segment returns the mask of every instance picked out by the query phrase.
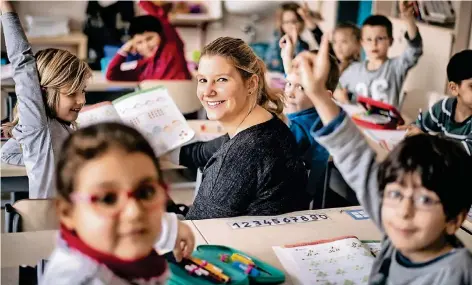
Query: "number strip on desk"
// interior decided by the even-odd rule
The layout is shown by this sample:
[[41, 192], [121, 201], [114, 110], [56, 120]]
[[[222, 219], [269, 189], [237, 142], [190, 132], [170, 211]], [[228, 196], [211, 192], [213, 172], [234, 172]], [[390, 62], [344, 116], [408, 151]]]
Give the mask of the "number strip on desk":
[[326, 214], [307, 214], [305, 215], [289, 216], [283, 217], [279, 217], [260, 219], [252, 219], [244, 221], [243, 220], [235, 222], [234, 221], [226, 223], [233, 229], [253, 228], [257, 227], [272, 226], [288, 224], [302, 223], [311, 222], [330, 219]]

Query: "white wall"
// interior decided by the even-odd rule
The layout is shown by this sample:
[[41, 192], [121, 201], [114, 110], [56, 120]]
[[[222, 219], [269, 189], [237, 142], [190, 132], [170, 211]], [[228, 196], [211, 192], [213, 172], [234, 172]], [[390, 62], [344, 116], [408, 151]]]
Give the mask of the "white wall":
[[[29, 14], [41, 16], [66, 16], [71, 19], [70, 24], [72, 30], [81, 30], [83, 22], [85, 19], [85, 12], [88, 1], [15, 1], [15, 6], [20, 17]], [[224, 11], [222, 20], [209, 25], [206, 38], [204, 42], [207, 43], [221, 36], [228, 36], [246, 39], [245, 34], [241, 31], [241, 27], [249, 20], [249, 16], [230, 15]], [[316, 10], [320, 9], [325, 20], [320, 25], [324, 31], [328, 31], [334, 28], [337, 14], [337, 1], [308, 1], [310, 8]], [[261, 15], [261, 20], [257, 25], [257, 36], [256, 41], [268, 41], [272, 38], [272, 34], [275, 27], [275, 21], [273, 13], [266, 15]], [[186, 43], [186, 50], [188, 54], [199, 48], [200, 41], [198, 31], [194, 28], [178, 28], [179, 32]], [[313, 47], [314, 43], [307, 32], [304, 36], [310, 43]], [[2, 47], [3, 45], [3, 34], [2, 36]]]

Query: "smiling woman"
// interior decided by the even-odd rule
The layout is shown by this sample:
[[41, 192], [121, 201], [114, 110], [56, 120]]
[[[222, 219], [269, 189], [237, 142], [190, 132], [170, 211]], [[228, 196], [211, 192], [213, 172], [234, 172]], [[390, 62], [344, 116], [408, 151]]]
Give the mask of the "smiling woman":
[[179, 152], [179, 163], [185, 166], [203, 168], [203, 179], [193, 205], [188, 212], [187, 219], [199, 219], [225, 217], [244, 215], [275, 215], [307, 208], [308, 204], [305, 189], [307, 179], [305, 167], [298, 154], [295, 141], [289, 129], [280, 118], [283, 107], [281, 94], [276, 94], [270, 91], [264, 79], [265, 66], [262, 60], [256, 56], [248, 45], [241, 40], [223, 36], [205, 47], [199, 65], [197, 95], [207, 112], [209, 119], [219, 121], [228, 134], [207, 143], [198, 142], [182, 147]]

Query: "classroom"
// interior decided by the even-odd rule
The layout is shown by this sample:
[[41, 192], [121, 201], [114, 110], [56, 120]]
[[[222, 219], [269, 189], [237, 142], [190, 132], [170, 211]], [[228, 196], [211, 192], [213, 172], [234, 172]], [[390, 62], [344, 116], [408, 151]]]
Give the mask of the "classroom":
[[421, 285], [472, 285], [472, 189], [469, 179], [472, 163], [472, 1], [425, 1], [246, 0], [152, 1], [146, 0], [52, 1], [0, 1], [1, 154], [0, 285], [78, 284], [156, 285], [267, 284], [306, 285], [408, 284]]

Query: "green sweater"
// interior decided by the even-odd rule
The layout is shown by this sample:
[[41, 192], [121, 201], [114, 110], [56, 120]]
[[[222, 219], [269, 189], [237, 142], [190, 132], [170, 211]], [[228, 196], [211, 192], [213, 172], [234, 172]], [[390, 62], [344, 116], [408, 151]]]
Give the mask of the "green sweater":
[[447, 137], [460, 141], [463, 145], [469, 155], [472, 155], [472, 116], [468, 117], [465, 121], [459, 123], [455, 121], [454, 117], [458, 101], [456, 97], [450, 97], [439, 101], [432, 106], [429, 111], [423, 114], [422, 125], [419, 118], [416, 122], [416, 125], [422, 129], [422, 130], [432, 134], [441, 134]]

